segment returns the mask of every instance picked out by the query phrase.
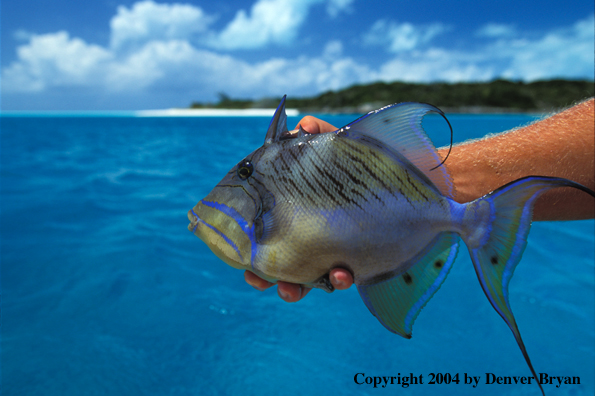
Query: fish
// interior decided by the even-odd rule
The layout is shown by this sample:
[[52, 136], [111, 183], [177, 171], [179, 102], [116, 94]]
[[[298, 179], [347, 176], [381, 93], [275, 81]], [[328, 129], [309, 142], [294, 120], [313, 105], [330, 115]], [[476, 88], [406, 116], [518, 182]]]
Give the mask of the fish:
[[438, 113], [448, 124], [452, 135], [452, 127], [441, 110], [430, 104], [410, 102], [393, 104], [368, 113], [334, 132], [310, 134], [300, 126], [296, 134], [288, 130], [284, 95], [267, 129], [264, 144], [236, 164], [214, 188], [188, 212], [189, 230], [205, 242], [220, 259], [232, 267], [249, 271], [270, 282], [285, 281], [333, 292], [333, 288], [328, 272], [337, 267], [349, 270], [364, 304], [385, 328], [405, 338], [411, 338], [413, 323], [422, 309], [443, 284], [455, 260], [461, 239], [466, 245], [481, 287], [492, 306], [509, 327], [533, 376], [537, 377], [509, 304], [508, 285], [525, 248], [531, 223], [534, 202], [541, 194], [554, 188], [569, 187], [581, 190], [595, 197], [595, 192], [573, 181], [557, 177], [529, 176], [513, 181], [472, 202], [458, 203], [453, 199], [455, 188], [446, 166], [422, 126], [422, 118], [429, 113]]

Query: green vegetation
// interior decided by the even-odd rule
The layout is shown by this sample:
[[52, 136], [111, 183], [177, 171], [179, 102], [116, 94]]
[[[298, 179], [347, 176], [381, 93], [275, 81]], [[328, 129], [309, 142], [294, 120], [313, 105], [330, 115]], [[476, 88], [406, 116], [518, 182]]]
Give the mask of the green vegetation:
[[[487, 83], [446, 83], [416, 84], [399, 82], [389, 83], [378, 82], [367, 85], [355, 85], [342, 90], [325, 92], [317, 96], [308, 98], [287, 98], [287, 108], [296, 108], [304, 112], [364, 112], [392, 103], [410, 101], [430, 103], [447, 110], [468, 112], [481, 111], [550, 111], [571, 105], [586, 98], [594, 96], [595, 85], [593, 81], [580, 80], [551, 80], [528, 83], [497, 80]], [[244, 108], [275, 107], [281, 98], [269, 98], [255, 101], [232, 99], [221, 93], [219, 103], [192, 103], [191, 108], [230, 108], [239, 109]]]

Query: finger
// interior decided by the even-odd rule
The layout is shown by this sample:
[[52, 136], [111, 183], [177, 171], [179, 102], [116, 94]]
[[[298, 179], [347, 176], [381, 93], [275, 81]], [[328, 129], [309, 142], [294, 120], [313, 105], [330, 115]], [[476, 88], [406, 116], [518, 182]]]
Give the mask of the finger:
[[245, 281], [250, 285], [258, 290], [262, 291], [274, 285], [274, 283], [269, 282], [259, 277], [253, 273], [249, 271], [245, 271], [244, 273]]
[[303, 298], [311, 289], [300, 285], [281, 281], [278, 281], [278, 294], [284, 301], [289, 302], [296, 302]]
[[310, 133], [321, 133], [332, 132], [338, 129], [330, 124], [322, 120], [312, 116], [304, 116], [297, 125], [295, 129], [299, 129], [300, 124], [303, 129]]
[[329, 278], [333, 286], [338, 290], [344, 290], [349, 288], [353, 283], [353, 278], [352, 274], [348, 271], [344, 269], [340, 268], [336, 268], [331, 270], [329, 274]]

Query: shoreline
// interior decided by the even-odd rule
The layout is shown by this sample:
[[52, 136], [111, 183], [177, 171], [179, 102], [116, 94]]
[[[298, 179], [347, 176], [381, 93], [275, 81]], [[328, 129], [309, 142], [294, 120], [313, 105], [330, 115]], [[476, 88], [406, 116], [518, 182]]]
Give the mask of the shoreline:
[[[142, 117], [262, 117], [272, 117], [276, 108], [225, 109], [221, 108], [204, 108], [198, 109], [170, 108], [166, 109], [132, 110], [128, 111], [108, 110], [55, 111], [0, 111], [0, 117]], [[438, 107], [446, 114], [521, 114], [542, 115], [561, 110], [559, 109], [524, 109], [478, 106]], [[293, 108], [286, 109], [287, 117], [293, 117], [311, 115], [362, 115], [385, 106], [379, 104], [367, 104], [362, 106], [352, 107], [330, 108], [303, 108], [299, 109]]]

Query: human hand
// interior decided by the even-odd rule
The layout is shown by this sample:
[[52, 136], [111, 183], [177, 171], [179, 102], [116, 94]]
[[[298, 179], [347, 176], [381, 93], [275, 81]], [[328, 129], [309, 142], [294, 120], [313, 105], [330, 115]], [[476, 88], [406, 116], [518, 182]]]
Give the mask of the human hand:
[[[302, 285], [290, 283], [282, 281], [277, 282], [278, 295], [286, 302], [296, 302], [302, 299], [312, 289]], [[330, 124], [324, 121], [311, 116], [305, 116], [296, 127], [296, 131], [300, 126], [306, 131], [310, 133], [323, 133], [336, 131], [338, 129]], [[340, 268], [336, 268], [330, 271], [329, 276], [330, 281], [336, 290], [343, 290], [349, 288], [353, 283], [353, 276], [349, 271]], [[249, 271], [245, 271], [245, 279], [247, 283], [258, 290], [262, 291], [274, 285], [274, 283], [269, 282], [261, 278]]]

